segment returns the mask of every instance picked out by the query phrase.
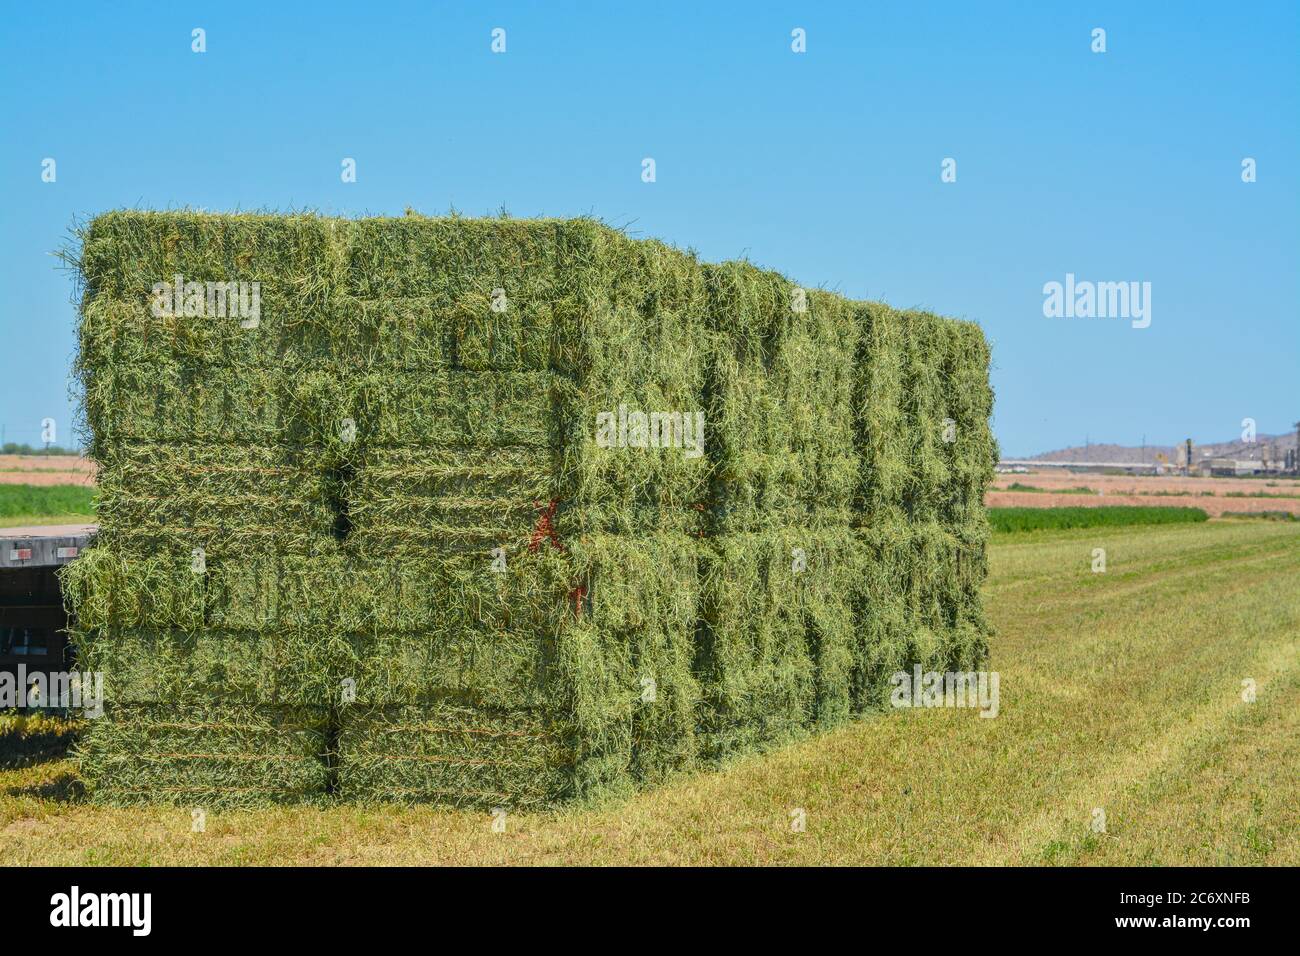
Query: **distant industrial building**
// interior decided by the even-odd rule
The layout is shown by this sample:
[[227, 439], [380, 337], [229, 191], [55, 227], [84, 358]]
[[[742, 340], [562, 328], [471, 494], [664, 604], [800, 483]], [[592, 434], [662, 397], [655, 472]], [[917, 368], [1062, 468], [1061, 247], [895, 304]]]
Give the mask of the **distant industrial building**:
[[1225, 477], [1248, 476], [1265, 471], [1264, 463], [1259, 460], [1243, 460], [1224, 457], [1207, 457], [1195, 463], [1194, 472], [1203, 477]]

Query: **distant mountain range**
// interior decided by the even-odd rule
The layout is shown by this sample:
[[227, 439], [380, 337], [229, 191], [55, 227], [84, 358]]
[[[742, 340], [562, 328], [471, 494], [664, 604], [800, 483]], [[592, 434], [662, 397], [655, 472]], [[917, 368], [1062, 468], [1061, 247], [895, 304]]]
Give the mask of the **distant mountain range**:
[[[1163, 454], [1168, 461], [1177, 461], [1182, 446], [1148, 445], [1144, 447], [1102, 443], [1096, 443], [1055, 450], [1033, 456], [1033, 460], [1059, 462], [1091, 463], [1096, 462], [1127, 463], [1134, 464], [1156, 462], [1158, 454]], [[1254, 443], [1246, 443], [1239, 439], [1225, 442], [1194, 445], [1194, 458], [1211, 457], [1225, 457], [1245, 460], [1276, 456], [1283, 457], [1287, 448], [1297, 448], [1297, 433], [1293, 431], [1277, 435], [1258, 434]]]

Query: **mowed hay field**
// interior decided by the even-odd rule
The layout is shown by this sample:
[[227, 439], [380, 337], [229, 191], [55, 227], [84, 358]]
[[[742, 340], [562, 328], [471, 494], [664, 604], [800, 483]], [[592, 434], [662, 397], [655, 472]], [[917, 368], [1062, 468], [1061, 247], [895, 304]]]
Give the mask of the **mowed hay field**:
[[[902, 710], [876, 716], [804, 742], [736, 761], [721, 772], [693, 775], [617, 803], [508, 817], [505, 833], [493, 833], [490, 814], [429, 808], [357, 807], [209, 812], [204, 833], [193, 833], [187, 808], [110, 809], [79, 803], [72, 762], [41, 757], [48, 740], [8, 737], [0, 750], [0, 862], [29, 864], [1299, 864], [1300, 843], [1300, 525], [1287, 522], [1214, 521], [1192, 525], [1038, 532], [994, 537], [986, 596], [995, 625], [991, 664], [1001, 675], [1000, 715], [986, 720], [971, 710]], [[1091, 572], [1093, 548], [1106, 548], [1107, 572]], [[1250, 678], [1258, 689], [1254, 703], [1242, 701], [1242, 680]], [[1094, 807], [1105, 811], [1106, 833], [1091, 832]], [[791, 832], [791, 812], [806, 812], [806, 831]]]

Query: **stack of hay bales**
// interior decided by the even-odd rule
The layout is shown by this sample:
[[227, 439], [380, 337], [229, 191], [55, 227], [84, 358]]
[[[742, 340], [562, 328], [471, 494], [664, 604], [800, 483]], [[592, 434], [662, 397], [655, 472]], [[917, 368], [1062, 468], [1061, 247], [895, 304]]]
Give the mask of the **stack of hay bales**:
[[[225, 805], [343, 798], [523, 807], [658, 781], [682, 769], [831, 725], [879, 704], [889, 673], [914, 661], [970, 664], [982, 657], [987, 626], [978, 609], [985, 537], [981, 499], [995, 456], [988, 430], [987, 348], [977, 327], [797, 289], [784, 277], [743, 264], [707, 265], [654, 241], [635, 241], [590, 220], [375, 219], [119, 212], [95, 218], [83, 236], [80, 370], [92, 455], [100, 465], [100, 537], [64, 578], [83, 662], [104, 672], [109, 705], [82, 744], [83, 772], [98, 797]], [[213, 315], [202, 300], [159, 316], [156, 284], [259, 282], [259, 316]], [[955, 420], [955, 442], [944, 441], [943, 419]]]
[[854, 710], [863, 710], [885, 703], [889, 675], [920, 663], [925, 670], [971, 670], [985, 658], [990, 627], [983, 614], [978, 590], [988, 572], [985, 555], [989, 531], [983, 497], [999, 454], [989, 425], [994, 396], [988, 380], [990, 353], [982, 332], [976, 325], [869, 302], [862, 309], [856, 399], [860, 478], [855, 499], [855, 525], [862, 561], [859, 579]]
[[859, 327], [854, 304], [831, 294], [800, 289], [778, 274], [736, 263], [706, 268], [713, 345], [709, 359], [712, 484], [707, 555], [701, 566], [703, 600], [700, 657], [706, 705], [702, 711], [703, 753], [714, 758], [799, 735], [814, 726], [833, 724], [849, 716], [853, 638], [854, 541], [851, 532], [853, 494], [857, 475], [852, 398]]

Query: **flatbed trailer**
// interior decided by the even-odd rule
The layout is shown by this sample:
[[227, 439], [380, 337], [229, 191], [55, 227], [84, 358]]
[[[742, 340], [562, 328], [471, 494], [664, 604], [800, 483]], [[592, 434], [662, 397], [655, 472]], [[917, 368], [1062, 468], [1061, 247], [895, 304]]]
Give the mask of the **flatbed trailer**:
[[71, 664], [65, 631], [68, 624], [56, 571], [75, 559], [90, 542], [97, 528], [92, 524], [40, 527], [0, 528], [0, 672], [18, 673], [18, 665], [25, 665], [27, 671], [62, 671]]

